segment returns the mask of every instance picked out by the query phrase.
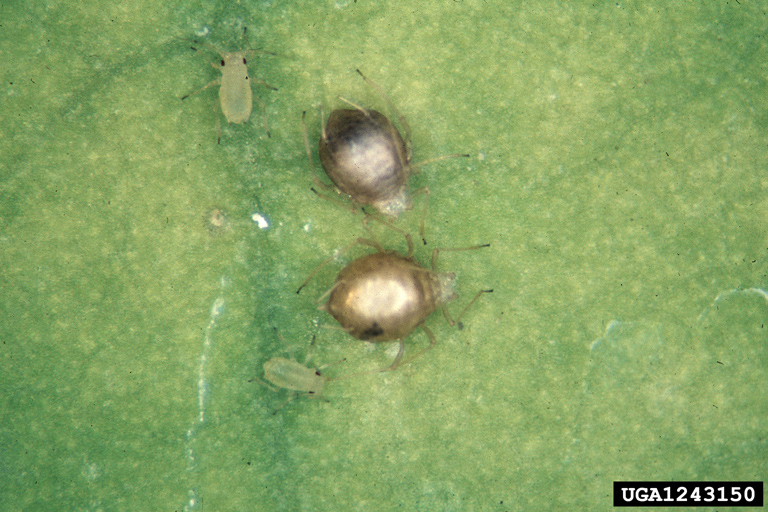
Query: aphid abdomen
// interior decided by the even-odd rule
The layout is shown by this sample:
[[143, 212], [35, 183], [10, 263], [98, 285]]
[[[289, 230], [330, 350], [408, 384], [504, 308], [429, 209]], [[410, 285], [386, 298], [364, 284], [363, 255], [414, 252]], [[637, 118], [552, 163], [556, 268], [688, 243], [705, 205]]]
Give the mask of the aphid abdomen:
[[316, 369], [309, 368], [295, 361], [280, 357], [276, 357], [269, 360], [264, 363], [264, 378], [276, 386], [282, 388], [302, 392], [314, 393], [321, 394], [324, 380]]
[[424, 290], [420, 283], [409, 274], [392, 278], [388, 276], [370, 276], [365, 279], [344, 282], [338, 289], [338, 293], [346, 295], [345, 301], [347, 306], [343, 311], [331, 311], [345, 328], [352, 327], [351, 334], [357, 338], [368, 341], [386, 341], [400, 338], [402, 332], [410, 332], [423, 320], [419, 305], [424, 303]]
[[252, 111], [253, 95], [246, 65], [242, 52], [237, 52], [227, 55], [222, 61], [221, 72], [222, 70], [221, 86], [219, 90], [219, 97], [222, 111], [229, 123], [239, 124], [247, 121], [250, 117]]
[[[416, 265], [409, 259], [393, 253], [376, 253], [354, 261], [340, 272], [326, 307], [329, 313], [355, 338], [372, 342], [390, 341], [403, 338], [424, 322], [433, 312], [453, 297], [452, 284], [431, 272]], [[446, 285], [451, 288], [449, 292], [443, 289]]]

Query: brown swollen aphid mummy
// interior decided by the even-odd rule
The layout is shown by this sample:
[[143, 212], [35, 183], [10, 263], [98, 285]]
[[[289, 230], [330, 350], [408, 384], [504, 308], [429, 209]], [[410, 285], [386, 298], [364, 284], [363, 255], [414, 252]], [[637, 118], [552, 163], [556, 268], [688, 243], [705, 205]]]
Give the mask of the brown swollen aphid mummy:
[[[248, 72], [246, 56], [253, 54], [258, 50], [250, 49], [233, 52], [225, 52], [208, 43], [193, 41], [197, 44], [205, 46], [218, 53], [220, 57], [220, 61], [210, 64], [221, 72], [221, 77], [210, 82], [203, 87], [182, 97], [183, 100], [214, 86], [219, 86], [219, 102], [222, 111], [229, 124], [240, 124], [248, 121], [252, 113], [253, 95], [251, 85], [254, 81], [272, 90], [278, 90], [262, 80], [252, 78]], [[262, 109], [264, 113], [264, 127], [269, 137], [270, 133], [267, 126], [265, 107], [262, 103]], [[219, 119], [217, 115], [216, 119], [219, 144], [221, 137]], [[243, 38], [246, 39], [246, 28], [244, 28]]]
[[[370, 205], [378, 211], [390, 217], [395, 217], [412, 206], [408, 190], [408, 181], [415, 168], [434, 161], [455, 157], [469, 157], [464, 154], [447, 155], [416, 164], [411, 164], [412, 152], [411, 131], [407, 122], [378, 84], [369, 79], [357, 70], [361, 77], [378, 92], [396, 115], [405, 133], [404, 138], [393, 123], [383, 114], [375, 110], [367, 109], [340, 98], [355, 108], [333, 110], [322, 130], [319, 146], [319, 154], [323, 169], [338, 191], [348, 195], [355, 205]], [[303, 118], [305, 146], [311, 166], [312, 162], [306, 126]], [[413, 194], [422, 193], [429, 196], [429, 188], [417, 189]], [[419, 233], [423, 239], [424, 221], [422, 216]], [[425, 200], [424, 216], [426, 212], [427, 199]]]
[[[410, 236], [406, 236], [409, 248], [406, 257], [394, 251], [387, 251], [375, 240], [359, 238], [344, 251], [358, 244], [374, 247], [378, 252], [354, 260], [339, 272], [334, 285], [321, 298], [328, 297], [328, 301], [319, 307], [332, 315], [347, 332], [358, 339], [370, 342], [400, 341], [399, 352], [392, 364], [380, 371], [393, 370], [403, 364], [411, 361], [434, 346], [436, 342], [434, 334], [423, 322], [437, 309], [441, 309], [449, 325], [457, 324], [467, 310], [482, 294], [493, 292], [489, 290], [480, 290], [454, 321], [444, 305], [458, 297], [453, 288], [455, 273], [437, 271], [438, 254], [442, 251], [462, 251], [480, 249], [491, 244], [460, 248], [437, 248], [432, 251], [432, 269], [422, 267], [412, 255], [413, 247]], [[404, 339], [419, 326], [431, 341], [428, 347], [404, 360]], [[332, 260], [327, 260], [313, 271], [297, 292], [301, 290], [318, 270]]]

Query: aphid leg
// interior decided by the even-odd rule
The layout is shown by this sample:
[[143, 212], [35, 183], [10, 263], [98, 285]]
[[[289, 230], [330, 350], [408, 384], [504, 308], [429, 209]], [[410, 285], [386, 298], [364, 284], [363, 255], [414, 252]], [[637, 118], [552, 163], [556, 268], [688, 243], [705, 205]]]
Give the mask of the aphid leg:
[[277, 328], [273, 326], [273, 331], [274, 329], [275, 334], [284, 345], [287, 345], [287, 340], [282, 336]]
[[[272, 414], [274, 415], [286, 405], [298, 397], [303, 395], [306, 393], [294, 393], [277, 408]], [[315, 394], [310, 392], [305, 394], [310, 398], [317, 398], [321, 399], [326, 402], [331, 402], [323, 396], [319, 394]]]
[[[250, 45], [247, 34], [247, 27], [244, 27], [243, 34], [242, 39], [243, 37], [244, 44], [247, 49], [247, 52], [250, 54], [260, 53], [273, 56], [276, 56], [276, 54], [268, 51], [262, 50], [258, 48], [249, 48]], [[254, 79], [251, 76], [251, 79], [256, 81], [260, 83], [273, 90], [277, 90], [278, 89], [268, 84], [262, 80]]]
[[[329, 201], [342, 207], [349, 210], [353, 214], [357, 213], [357, 208], [354, 203], [350, 203], [346, 201], [341, 200], [331, 195], [328, 195], [318, 192], [315, 188], [311, 187], [310, 190], [317, 195], [321, 199]], [[317, 176], [313, 176], [316, 185], [322, 188], [327, 188], [332, 190], [336, 188], [323, 183]]]
[[261, 108], [263, 121], [263, 126], [268, 138], [271, 138], [271, 135], [269, 129], [267, 118], [266, 108], [266, 104], [259, 99], [254, 96], [254, 98]]
[[413, 244], [411, 234], [395, 226], [388, 221], [380, 217], [379, 215], [370, 213], [363, 209], [365, 216], [362, 221], [363, 227], [369, 234], [376, 244], [371, 246], [377, 249], [378, 252], [385, 252], [384, 248], [378, 241], [368, 225], [371, 220], [381, 223], [383, 225], [404, 236], [408, 245], [408, 252], [407, 257], [411, 258], [413, 251]]
[[[348, 359], [346, 358], [342, 358], [342, 359], [329, 363], [328, 363], [317, 368], [316, 369], [317, 371], [321, 371], [325, 369], [340, 363], [344, 362]], [[326, 379], [330, 380], [334, 379], [328, 378]]]
[[[257, 104], [259, 105], [262, 112], [263, 126], [268, 138], [272, 138], [269, 129], [266, 108], [266, 104], [253, 94], [253, 97]], [[263, 85], [271, 90], [278, 90], [278, 89], [265, 82], [266, 81], [256, 78], [254, 78], [249, 75], [249, 79], [253, 82]]]
[[472, 299], [462, 310], [455, 320], [453, 319], [448, 311], [446, 306], [443, 306], [442, 309], [444, 316], [446, 320], [450, 326], [457, 325], [459, 330], [463, 329], [463, 325], [461, 319], [468, 310], [483, 294], [487, 293], [491, 293], [494, 291], [491, 289], [489, 290], [482, 290], [478, 291], [476, 295]]
[[[324, 261], [314, 269], [313, 269], [305, 280], [296, 291], [297, 295], [303, 289], [320, 269], [334, 260], [340, 255], [345, 253], [358, 244], [368, 245], [378, 249], [382, 248], [377, 242], [361, 238], [359, 238], [348, 245]], [[330, 293], [332, 289], [325, 293]]]
[[262, 85], [271, 90], [276, 91], [279, 89], [269, 84], [263, 80], [258, 78], [250, 77], [249, 75], [249, 79], [253, 82], [255, 82]]
[[292, 394], [289, 398], [282, 403], [277, 409], [276, 408], [272, 414], [272, 415], [276, 415], [279, 410], [280, 410], [286, 405], [293, 400], [299, 395], [297, 394]]
[[379, 252], [386, 252], [382, 245], [381, 245], [369, 226], [369, 222], [373, 220], [404, 236], [408, 247], [407, 258], [411, 258], [414, 250], [413, 242], [411, 234], [397, 227], [377, 214], [370, 213], [363, 208], [362, 210], [365, 215], [363, 219], [363, 228], [368, 232], [375, 244], [366, 244], [375, 248]]
[[[418, 189], [411, 194], [412, 197], [420, 193], [426, 194], [425, 204], [420, 224], [419, 233], [424, 244], [426, 245], [426, 241], [424, 237], [425, 221], [430, 191], [428, 187], [421, 188], [423, 189]], [[449, 155], [445, 155], [426, 160], [415, 164], [412, 164], [410, 168], [412, 172], [418, 172], [418, 168], [424, 165], [438, 161], [453, 158], [467, 158], [471, 155], [465, 154], [451, 154]]]
[[425, 195], [424, 205], [419, 225], [419, 235], [424, 245], [428, 245], [425, 238], [425, 225], [426, 217], [428, 209], [429, 198], [431, 193], [429, 187], [423, 187], [416, 190], [411, 193], [411, 197], [421, 194]]
[[[313, 354], [313, 350], [315, 345], [316, 340], [316, 336], [313, 335], [304, 363], [303, 362], [304, 366], [307, 366]], [[327, 368], [346, 361], [346, 358], [342, 358], [342, 359], [323, 365], [314, 369], [319, 372]], [[319, 397], [325, 399], [320, 395], [315, 395], [310, 392], [310, 395]]]
[[[205, 41], [199, 40], [193, 40], [191, 41], [195, 43], [200, 45], [205, 46], [214, 51], [218, 54], [223, 58], [225, 57], [225, 52], [224, 52], [216, 46]], [[212, 63], [212, 65], [218, 69], [219, 65]]]
[[370, 229], [368, 225], [371, 220], [375, 221], [402, 235], [406, 237], [410, 234], [406, 232], [406, 231], [397, 227], [377, 213], [367, 211], [365, 207], [361, 208], [361, 209], [365, 216], [363, 219], [363, 227], [370, 233]]
[[[315, 302], [320, 305], [318, 309], [322, 310], [326, 310], [327, 304], [323, 302], [333, 291], [338, 285], [338, 283], [334, 283], [334, 285], [332, 286], [318, 298]], [[340, 326], [338, 327], [347, 332], [347, 330]]]
[[[221, 79], [217, 79], [210, 82], [205, 86], [182, 97], [181, 96], [181, 100], [184, 100], [205, 90], [211, 87], [221, 85]], [[218, 113], [218, 103], [216, 103], [213, 109], [215, 114], [216, 123], [218, 136], [217, 143], [220, 144], [221, 135], [221, 131], [219, 118]], [[214, 67], [218, 67], [215, 64]]]
[[401, 361], [404, 354], [405, 346], [404, 340], [400, 339], [399, 342], [399, 349], [397, 354], [392, 364], [388, 367], [379, 371], [390, 371], [394, 370], [399, 366]]
[[305, 287], [318, 271], [323, 267], [334, 260], [337, 256], [335, 254], [324, 261], [314, 269], [310, 273], [303, 283], [299, 287], [296, 292], [296, 294], [299, 294], [301, 290]]
[[[323, 329], [330, 330], [338, 332], [342, 332], [346, 334], [350, 333], [349, 329], [346, 329], [340, 325], [335, 325], [323, 324], [318, 327]], [[322, 298], [315, 302], [319, 303], [321, 299], [327, 297], [331, 292], [335, 286], [334, 286], [325, 293]], [[326, 304], [319, 304], [318, 309], [322, 311], [326, 311]]]
[[[424, 237], [425, 226], [425, 222], [430, 191], [428, 187], [421, 188], [423, 189], [418, 189], [411, 194], [412, 197], [420, 193], [426, 194], [426, 196], [423, 213], [421, 218], [419, 232], [423, 242], [426, 246], [426, 241]], [[467, 158], [471, 155], [465, 154], [450, 154], [437, 157], [420, 162], [416, 164], [412, 164], [410, 168], [412, 172], [418, 172], [418, 168], [424, 165], [438, 161], [453, 158]]]
[[404, 340], [400, 341], [401, 345], [401, 349], [392, 365], [388, 368], [381, 371], [393, 370], [400, 366], [407, 364], [411, 362], [433, 348], [436, 344], [436, 339], [433, 333], [429, 328], [422, 324], [421, 327], [422, 329], [428, 337], [430, 342], [429, 346], [421, 350], [415, 354], [404, 360], [401, 359], [404, 351]]
[[[225, 56], [224, 52], [215, 46], [211, 44], [201, 40], [189, 39], [185, 39], [183, 40], [188, 41], [198, 45], [204, 46], [208, 48], [217, 53], [220, 57], [224, 58]], [[214, 63], [210, 63], [214, 68], [219, 69], [219, 64]], [[193, 51], [198, 52], [199, 50], [194, 47], [190, 47]]]
[[[308, 133], [306, 122], [306, 111], [302, 111], [302, 132], [305, 149], [308, 161], [313, 174], [313, 178], [317, 186], [318, 186], [327, 190], [334, 190], [334, 186], [323, 183], [316, 175], [315, 167], [312, 158]], [[318, 196], [329, 199], [319, 193], [315, 190], [313, 190]], [[322, 127], [323, 131], [324, 127]]]
[[307, 126], [306, 123], [306, 111], [302, 111], [302, 132], [304, 143], [305, 149], [310, 167], [312, 170], [314, 176], [315, 170], [314, 165], [312, 159], [310, 146]]
[[[321, 181], [317, 175], [311, 154], [308, 132], [306, 124], [306, 111], [302, 111], [302, 132], [306, 154], [313, 176], [313, 180], [316, 186], [330, 192], [330, 191], [337, 190], [335, 186], [327, 184]], [[340, 200], [335, 197], [323, 194], [314, 188], [309, 189], [322, 199], [327, 200], [341, 206], [346, 209], [350, 209], [354, 214], [357, 210], [356, 205]], [[321, 126], [323, 133], [325, 135], [325, 127]], [[321, 108], [321, 118], [322, 116], [322, 106]]]
[[181, 100], [184, 100], [201, 92], [209, 88], [214, 86], [221, 85], [221, 79], [216, 79], [199, 89], [192, 92], [181, 97]]
[[312, 352], [313, 352], [316, 339], [315, 335], [314, 334], [310, 343], [304, 363], [303, 362], [304, 366], [307, 366], [312, 356]]
[[247, 34], [247, 27], [244, 27], [243, 34], [242, 38], [245, 46], [250, 54], [256, 53], [260, 53], [273, 56], [278, 56], [275, 53], [263, 50], [259, 48], [250, 48], [249, 40]]
[[[459, 329], [463, 329], [463, 325], [460, 321], [468, 309], [485, 293], [491, 293], [494, 291], [492, 290], [480, 290], [464, 308], [455, 320], [452, 318], [445, 305], [441, 308], [448, 324], [452, 326], [458, 324]], [[433, 250], [431, 263], [433, 271], [437, 271], [437, 265], [439, 252], [442, 251], [458, 252], [476, 250], [488, 247], [490, 247], [490, 244], [481, 244], [481, 245], [459, 248], [436, 248]]]
[[213, 108], [214, 114], [217, 133], [217, 144], [220, 144], [221, 136], [221, 125], [218, 113], [218, 110], [219, 102], [215, 103]]
[[305, 395], [310, 398], [316, 399], [321, 399], [326, 402], [330, 402], [329, 400], [320, 394], [312, 392], [308, 392], [304, 393], [294, 393], [277, 408], [273, 413], [273, 416], [286, 405], [293, 400], [300, 396], [304, 396]]
[[[268, 137], [271, 138], [267, 120], [266, 105], [257, 98], [256, 99], [262, 110], [263, 123], [265, 131]], [[249, 73], [249, 79], [253, 82], [259, 83], [272, 90], [276, 90], [278, 89], [267, 83], [263, 80], [251, 77]], [[258, 49], [248, 48], [248, 52], [251, 54], [256, 53], [263, 53], [271, 55], [275, 55], [270, 52], [263, 51]], [[243, 30], [243, 40], [247, 48], [249, 44], [247, 33], [247, 26], [245, 26]]]
[[411, 362], [433, 348], [436, 343], [436, 339], [432, 331], [427, 327], [423, 325], [421, 327], [429, 339], [430, 345], [406, 359], [403, 359], [405, 348], [405, 341], [401, 339], [399, 342], [399, 349], [397, 354], [391, 365], [377, 370], [363, 371], [329, 379], [330, 380], [336, 380], [345, 379], [362, 375], [391, 371], [393, 371], [402, 366]]
[[251, 382], [255, 382], [269, 389], [274, 392], [279, 392], [279, 390], [271, 385], [265, 381], [256, 376], [252, 377], [254, 378], [248, 380], [249, 384]]
[[319, 109], [320, 110], [321, 132], [322, 139], [327, 142], [327, 137], [326, 126], [324, 116], [324, 109], [322, 105], [321, 105]]
[[411, 170], [417, 172], [419, 167], [439, 161], [454, 158], [468, 158], [471, 156], [468, 154], [461, 154], [455, 153], [457, 154], [452, 154], [444, 155], [436, 157], [420, 162], [411, 165]]

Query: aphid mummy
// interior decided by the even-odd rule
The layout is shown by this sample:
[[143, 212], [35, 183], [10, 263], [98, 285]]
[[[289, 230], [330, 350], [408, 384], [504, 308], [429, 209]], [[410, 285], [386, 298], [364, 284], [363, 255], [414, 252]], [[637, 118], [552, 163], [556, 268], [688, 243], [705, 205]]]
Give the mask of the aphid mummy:
[[[425, 320], [439, 308], [450, 325], [457, 324], [468, 309], [483, 293], [489, 293], [493, 290], [480, 290], [454, 321], [444, 306], [457, 297], [453, 287], [456, 274], [436, 270], [439, 251], [462, 251], [480, 249], [490, 244], [462, 248], [437, 248], [432, 251], [432, 269], [424, 268], [412, 257], [413, 247], [410, 236], [406, 236], [410, 250], [405, 257], [394, 251], [386, 251], [374, 240], [360, 238], [341, 252], [345, 252], [357, 243], [374, 247], [378, 252], [354, 260], [340, 271], [333, 286], [321, 297], [329, 300], [319, 308], [330, 313], [349, 334], [358, 339], [370, 342], [400, 341], [398, 353], [393, 363], [381, 371], [392, 370], [414, 359], [434, 346], [436, 342], [434, 334], [424, 324]], [[430, 346], [404, 360], [404, 338], [420, 326], [430, 340]], [[314, 270], [300, 287], [297, 293], [305, 286], [316, 272], [332, 260], [328, 259]]]
[[457, 296], [453, 288], [455, 277], [453, 273], [430, 270], [420, 266], [412, 257], [406, 257], [391, 251], [367, 255], [353, 261], [339, 272], [326, 304], [321, 307], [329, 313], [355, 338], [371, 342], [390, 341], [404, 338], [424, 322], [432, 313]]
[[[405, 118], [397, 109], [380, 86], [356, 70], [361, 77], [378, 92], [396, 115], [403, 130], [404, 136], [386, 116], [377, 110], [367, 109], [342, 98], [340, 99], [355, 108], [333, 110], [322, 128], [322, 133], [319, 143], [319, 155], [323, 169], [338, 191], [349, 196], [354, 205], [370, 205], [379, 212], [389, 217], [395, 217], [412, 207], [411, 195], [426, 194], [419, 232], [423, 239], [424, 221], [430, 190], [426, 187], [418, 189], [409, 194], [408, 188], [409, 178], [416, 168], [425, 164], [448, 158], [470, 156], [465, 154], [446, 155], [415, 164], [411, 164], [412, 154], [411, 129]], [[308, 135], [303, 117], [305, 147], [310, 164], [313, 167]], [[327, 186], [320, 182], [316, 179], [319, 186]]]
[[369, 204], [378, 211], [393, 218], [410, 207], [411, 203], [407, 192], [407, 185], [411, 170], [410, 163], [411, 155], [400, 133], [387, 117], [375, 110], [340, 109], [332, 111], [330, 115], [319, 144], [320, 159], [325, 172], [337, 188], [352, 198], [355, 203]]

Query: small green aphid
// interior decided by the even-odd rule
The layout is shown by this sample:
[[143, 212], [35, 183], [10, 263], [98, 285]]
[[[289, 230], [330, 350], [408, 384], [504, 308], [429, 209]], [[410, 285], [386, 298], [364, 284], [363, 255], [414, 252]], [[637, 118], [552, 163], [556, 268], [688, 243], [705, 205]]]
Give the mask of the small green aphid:
[[263, 380], [257, 377], [252, 378], [248, 382], [256, 382], [275, 392], [279, 392], [281, 389], [295, 392], [272, 413], [275, 414], [289, 402], [298, 396], [305, 395], [311, 398], [319, 398], [328, 401], [322, 394], [325, 383], [331, 380], [337, 380], [345, 377], [332, 378], [324, 376], [320, 371], [345, 359], [314, 368], [308, 367], [315, 341], [314, 335], [304, 363], [282, 357], [274, 357], [266, 361], [263, 366], [264, 373]]
[[[219, 86], [219, 102], [222, 111], [229, 124], [240, 124], [248, 121], [252, 112], [253, 98], [251, 83], [254, 81], [272, 90], [278, 90], [261, 79], [253, 79], [248, 73], [246, 56], [256, 53], [270, 53], [254, 49], [249, 49], [233, 52], [225, 52], [208, 43], [200, 41], [193, 41], [194, 43], [208, 47], [220, 55], [220, 62], [210, 64], [221, 72], [221, 77], [210, 82], [203, 87], [182, 97], [182, 101], [213, 86]], [[266, 118], [266, 107], [261, 103], [264, 117], [264, 127], [268, 137], [270, 136]], [[219, 144], [221, 137], [221, 132], [219, 120], [217, 115], [216, 119]], [[244, 28], [243, 37], [247, 41], [246, 33], [247, 28]], [[198, 51], [193, 46], [193, 50]]]

